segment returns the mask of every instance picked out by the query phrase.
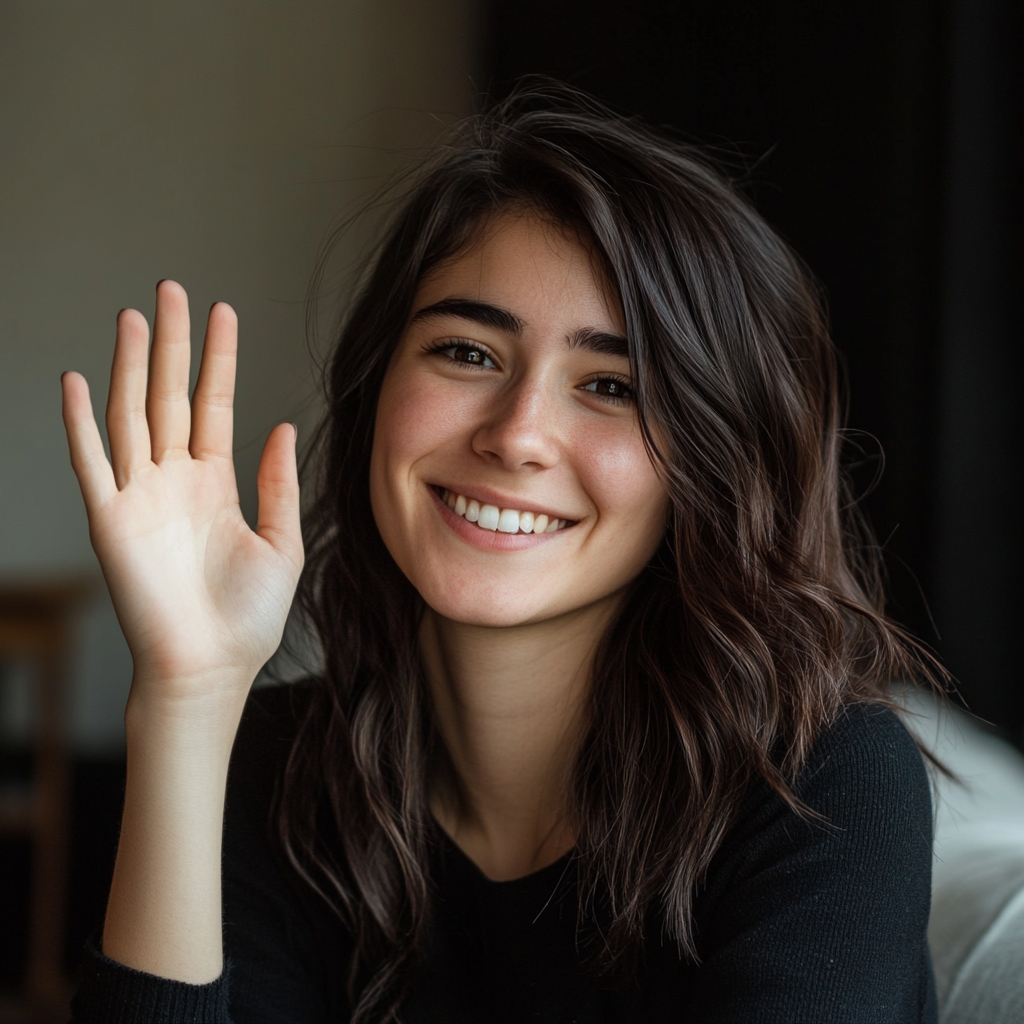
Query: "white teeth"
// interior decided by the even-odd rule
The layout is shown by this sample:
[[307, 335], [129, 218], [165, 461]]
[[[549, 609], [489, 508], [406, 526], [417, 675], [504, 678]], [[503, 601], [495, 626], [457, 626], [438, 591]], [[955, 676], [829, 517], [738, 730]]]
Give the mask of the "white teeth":
[[502, 509], [500, 514], [497, 526], [498, 531], [511, 534], [518, 533], [520, 528], [520, 514], [517, 510], [511, 509]]
[[478, 522], [479, 527], [487, 530], [496, 531], [499, 522], [500, 512], [496, 506], [487, 504], [481, 506]]
[[550, 517], [545, 514], [538, 514], [528, 511], [521, 512], [512, 508], [500, 509], [496, 505], [484, 504], [447, 489], [441, 489], [442, 500], [455, 514], [465, 518], [468, 522], [475, 523], [482, 529], [510, 534], [534, 534], [553, 533], [567, 526], [568, 520]]

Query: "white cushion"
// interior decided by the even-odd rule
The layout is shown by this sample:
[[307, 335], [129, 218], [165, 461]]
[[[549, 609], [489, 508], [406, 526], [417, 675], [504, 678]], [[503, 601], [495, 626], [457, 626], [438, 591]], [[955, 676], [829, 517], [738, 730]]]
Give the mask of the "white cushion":
[[925, 694], [908, 694], [906, 723], [962, 781], [954, 783], [935, 772], [936, 822], [932, 912], [928, 934], [935, 967], [941, 1024], [1024, 1024], [1024, 757], [1004, 742], [987, 733], [968, 716], [950, 708], [939, 712], [936, 702]]

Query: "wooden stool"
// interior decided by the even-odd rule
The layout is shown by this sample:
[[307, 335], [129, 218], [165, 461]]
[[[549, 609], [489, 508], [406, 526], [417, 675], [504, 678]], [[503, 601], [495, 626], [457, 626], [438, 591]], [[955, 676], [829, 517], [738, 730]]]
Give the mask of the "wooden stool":
[[0, 581], [0, 662], [14, 660], [28, 664], [32, 673], [34, 708], [32, 781], [25, 792], [12, 791], [0, 796], [0, 833], [28, 834], [32, 843], [32, 870], [26, 991], [30, 1004], [43, 1011], [66, 1012], [69, 987], [63, 969], [68, 863], [70, 756], [66, 738], [66, 711], [68, 680], [75, 617], [87, 598], [97, 590], [93, 582], [80, 579], [31, 582]]

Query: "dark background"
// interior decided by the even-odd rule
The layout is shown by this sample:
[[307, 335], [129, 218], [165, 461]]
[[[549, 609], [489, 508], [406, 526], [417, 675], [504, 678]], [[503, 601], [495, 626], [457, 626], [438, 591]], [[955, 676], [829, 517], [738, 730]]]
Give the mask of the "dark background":
[[543, 73], [572, 82], [619, 108], [713, 146], [731, 162], [749, 168], [748, 195], [805, 259], [826, 289], [836, 341], [845, 357], [851, 401], [849, 424], [862, 453], [854, 477], [887, 558], [893, 614], [936, 650], [955, 675], [963, 702], [1015, 743], [1024, 743], [1024, 687], [1016, 648], [1024, 616], [1020, 458], [1024, 421], [1017, 369], [1024, 222], [1021, 197], [1022, 120], [1021, 43], [1024, 38], [1024, 4], [1017, 0], [858, 0], [857, 4], [803, 0], [639, 0], [628, 5], [604, 0], [491, 0], [486, 27], [488, 90], [501, 96], [520, 74]]

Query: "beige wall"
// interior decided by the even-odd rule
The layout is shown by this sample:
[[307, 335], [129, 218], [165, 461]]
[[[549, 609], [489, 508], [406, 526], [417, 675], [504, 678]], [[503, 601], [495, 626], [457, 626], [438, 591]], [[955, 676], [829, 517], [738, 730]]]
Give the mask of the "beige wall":
[[[67, 460], [59, 413], [59, 373], [68, 368], [86, 373], [99, 411], [105, 401], [115, 313], [131, 305], [151, 316], [153, 283], [170, 276], [187, 286], [198, 323], [214, 300], [230, 300], [242, 319], [236, 443], [243, 508], [253, 514], [255, 464], [267, 429], [286, 417], [307, 426], [314, 415], [311, 366], [303, 336], [303, 299], [318, 245], [333, 219], [446, 122], [469, 111], [474, 97], [474, 0], [178, 0], [168, 3], [61, 0], [6, 0], [0, 7], [0, 575], [67, 571], [94, 566], [82, 505]], [[108, 603], [101, 600], [84, 621], [75, 693], [74, 732], [80, 746], [95, 749], [117, 744], [130, 664]], [[0, 710], [8, 725], [19, 716], [17, 688], [7, 685]]]

